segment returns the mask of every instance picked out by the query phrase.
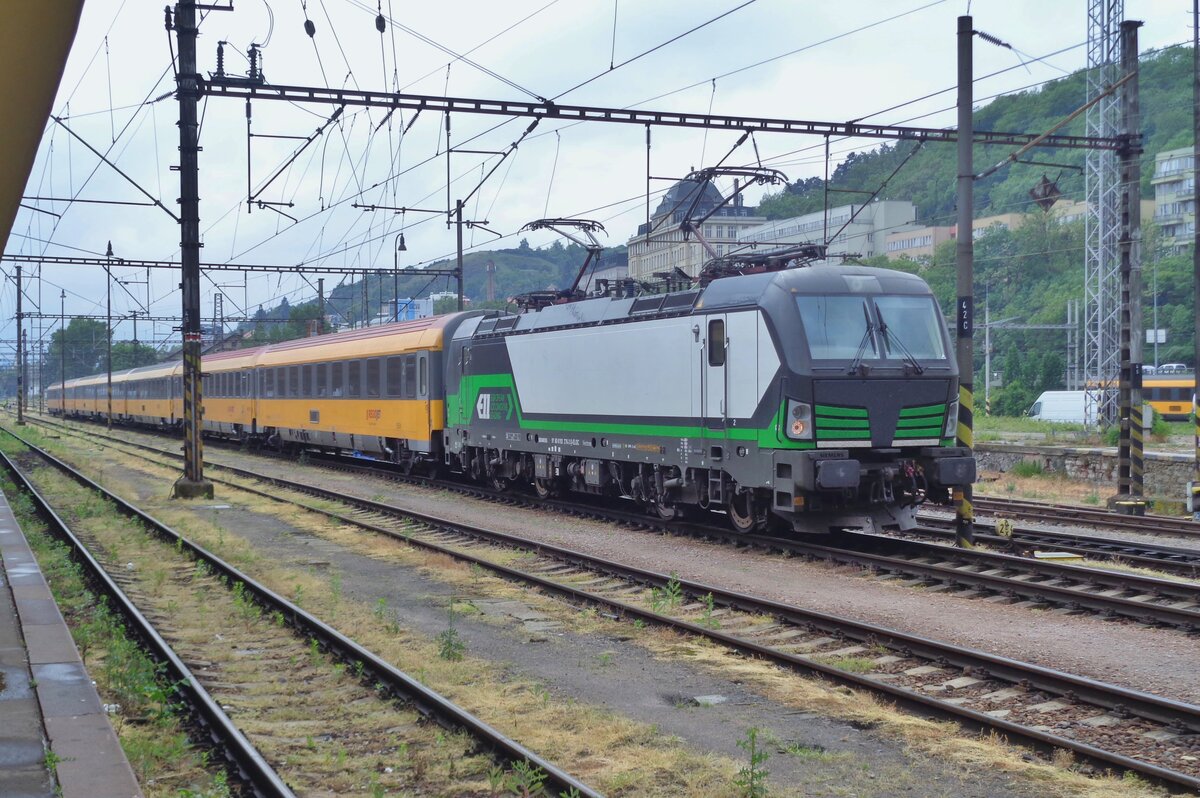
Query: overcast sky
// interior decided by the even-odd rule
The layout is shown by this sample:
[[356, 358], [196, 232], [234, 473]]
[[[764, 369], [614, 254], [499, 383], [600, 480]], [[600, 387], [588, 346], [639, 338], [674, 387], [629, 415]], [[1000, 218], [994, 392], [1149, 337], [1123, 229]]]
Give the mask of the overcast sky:
[[[244, 74], [249, 43], [261, 44], [267, 82], [501, 99], [555, 98], [559, 103], [822, 120], [850, 120], [943, 127], [953, 125], [956, 17], [971, 8], [975, 27], [1009, 42], [1021, 55], [976, 40], [976, 76], [1015, 67], [975, 85], [978, 100], [1049, 80], [1085, 65], [1086, 0], [843, 0], [836, 2], [782, 0], [511, 0], [496, 2], [417, 3], [382, 0], [382, 13], [390, 19], [382, 36], [374, 26], [379, 0], [236, 0], [234, 11], [209, 11], [201, 26], [199, 68], [214, 71], [218, 41], [226, 41], [226, 71]], [[266, 189], [261, 199], [295, 204], [285, 210], [297, 223], [268, 209], [246, 212], [247, 150], [245, 106], [239, 100], [212, 98], [204, 103], [200, 185], [204, 261], [391, 269], [394, 235], [405, 227], [404, 266], [428, 263], [453, 254], [454, 236], [442, 216], [357, 211], [352, 203], [441, 209], [447, 202], [444, 119], [352, 107]], [[77, 133], [111, 158], [147, 191], [176, 211], [178, 111], [172, 92], [171, 51], [161, 6], [136, 0], [88, 0], [53, 110]], [[543, 216], [582, 216], [602, 221], [610, 244], [625, 243], [645, 216], [646, 134], [640, 126], [546, 121], [537, 128], [471, 198], [466, 213], [507, 238], [468, 230], [467, 243], [480, 249], [517, 245], [521, 225]], [[101, 256], [109, 239], [117, 257], [177, 260], [179, 227], [158, 208], [50, 202], [39, 205], [62, 217], [21, 209], [6, 253]], [[146, 201], [138, 192], [52, 122], [46, 129], [26, 195]], [[211, 317], [213, 293], [224, 291], [227, 317], [315, 293], [300, 276], [252, 276], [216, 271], [202, 281], [204, 317]], [[725, 157], [738, 135], [661, 127], [653, 131], [650, 174], [675, 178]], [[104, 313], [104, 278], [88, 267], [46, 266], [40, 299], [47, 313], [58, 313], [60, 288], [67, 288], [67, 313]], [[1140, 32], [1142, 50], [1191, 40], [1189, 0], [1127, 0], [1125, 16], [1147, 22]], [[823, 174], [821, 138], [765, 133], [754, 138], [763, 164], [782, 170], [791, 180]], [[456, 114], [451, 121], [451, 146], [499, 152], [518, 139], [530, 120]], [[308, 137], [334, 111], [333, 107], [261, 101], [253, 105], [254, 133]], [[254, 138], [249, 166], [256, 189], [288, 160], [300, 140]], [[498, 160], [497, 155], [451, 154], [449, 200], [469, 194]], [[181, 311], [177, 272], [156, 271], [149, 286], [151, 315], [173, 316]], [[131, 282], [113, 289], [114, 315], [144, 309], [148, 286]], [[13, 339], [15, 292], [9, 281], [0, 295], [1, 338]], [[851, 151], [877, 147], [878, 141], [834, 141], [833, 165]], [[726, 163], [753, 164], [755, 150], [747, 141]], [[946, 92], [880, 115], [872, 114], [940, 90]], [[123, 281], [145, 280], [145, 272], [116, 269]], [[549, 244], [553, 234], [525, 235], [534, 247]], [[157, 324], [153, 337], [168, 338], [171, 324]], [[311, 41], [303, 30], [306, 14], [317, 28]], [[639, 58], [641, 54], [701, 25], [705, 26]], [[132, 326], [123, 322], [116, 337], [132, 338]], [[665, 191], [668, 181], [651, 181], [651, 192]], [[36, 306], [38, 282], [26, 288]]]

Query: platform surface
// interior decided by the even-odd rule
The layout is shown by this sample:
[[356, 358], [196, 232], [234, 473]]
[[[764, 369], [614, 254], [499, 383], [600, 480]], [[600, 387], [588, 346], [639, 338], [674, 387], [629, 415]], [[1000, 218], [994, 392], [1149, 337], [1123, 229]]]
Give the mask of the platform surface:
[[[49, 798], [58, 794], [68, 798], [140, 798], [142, 793], [40, 569], [5, 497], [0, 493], [0, 675], [0, 795], [10, 798]], [[59, 793], [48, 768], [48, 750], [55, 754]]]

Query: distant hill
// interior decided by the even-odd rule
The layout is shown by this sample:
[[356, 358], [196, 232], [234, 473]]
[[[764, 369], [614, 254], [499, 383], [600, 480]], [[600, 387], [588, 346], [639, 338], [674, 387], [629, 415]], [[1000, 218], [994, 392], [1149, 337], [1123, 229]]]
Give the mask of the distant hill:
[[[1192, 145], [1192, 48], [1177, 47], [1143, 53], [1139, 78], [1144, 140], [1142, 180], [1143, 197], [1153, 197], [1150, 184], [1155, 152]], [[975, 184], [975, 216], [1030, 210], [1029, 190], [1045, 174], [1052, 180], [1061, 175], [1058, 186], [1068, 198], [1083, 199], [1084, 183], [1081, 171], [1086, 153], [1081, 149], [1036, 149], [1025, 158], [1063, 166], [1012, 164]], [[999, 98], [976, 110], [973, 120], [977, 130], [1043, 133], [1086, 102], [1085, 74], [1081, 71], [1034, 89]], [[956, 147], [945, 144], [926, 144], [894, 178], [879, 198], [911, 201], [916, 205], [918, 222], [940, 225], [953, 223], [955, 205]], [[912, 142], [888, 143], [874, 151], [850, 153], [831, 175], [831, 188], [874, 192], [914, 147]], [[796, 181], [785, 190], [764, 199], [758, 210], [769, 218], [783, 218], [821, 210], [823, 203], [823, 182], [819, 177]], [[980, 146], [974, 149], [976, 173], [1010, 155], [1014, 147]], [[1058, 132], [1066, 134], [1085, 134], [1083, 116]], [[833, 194], [830, 205], [847, 204], [846, 195]]]
[[[501, 306], [506, 298], [529, 291], [570, 286], [586, 257], [586, 249], [574, 244], [564, 245], [558, 241], [545, 248], [533, 249], [523, 238], [516, 248], [467, 253], [464, 257], [464, 295], [478, 305], [485, 302], [487, 294], [487, 265], [490, 260], [495, 265], [494, 286], [496, 300]], [[365, 277], [367, 295], [364, 303], [362, 278], [327, 289], [327, 308], [338, 324], [356, 324], [379, 313], [381, 301], [389, 302], [397, 288], [400, 297], [426, 296], [432, 292], [457, 290], [454, 281], [446, 277], [407, 276], [394, 281], [388, 268]], [[256, 315], [261, 318], [292, 318], [296, 323], [285, 325], [261, 324], [255, 340], [277, 340], [306, 334], [307, 324], [301, 323], [316, 316], [316, 301], [312, 298], [300, 303], [283, 302], [273, 308], [262, 308]], [[627, 252], [624, 244], [605, 249], [596, 268], [627, 266]], [[455, 267], [454, 258], [428, 264], [440, 269]], [[256, 327], [251, 321], [242, 327], [249, 329]]]

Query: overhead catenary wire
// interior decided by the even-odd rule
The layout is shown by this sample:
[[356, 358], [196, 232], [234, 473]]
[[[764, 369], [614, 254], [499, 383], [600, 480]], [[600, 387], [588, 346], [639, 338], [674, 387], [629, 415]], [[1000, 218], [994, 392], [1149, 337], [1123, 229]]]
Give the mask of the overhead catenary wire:
[[603, 72], [597, 74], [555, 95], [552, 99], [557, 100], [611, 73], [616, 70], [635, 62], [723, 19], [734, 13], [754, 4], [758, 0], [745, 0], [744, 2], [709, 19], [615, 65]]

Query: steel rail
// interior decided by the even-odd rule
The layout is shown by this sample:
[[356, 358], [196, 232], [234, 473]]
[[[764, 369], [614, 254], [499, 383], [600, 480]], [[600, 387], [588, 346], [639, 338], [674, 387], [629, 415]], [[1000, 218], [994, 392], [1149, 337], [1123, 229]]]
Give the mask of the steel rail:
[[[821, 545], [772, 537], [749, 536], [750, 541], [815, 558], [868, 567], [880, 571], [892, 571], [940, 581], [979, 587], [995, 593], [1017, 595], [1037, 599], [1176, 626], [1189, 630], [1200, 629], [1200, 608], [1183, 608], [1088, 592], [1052, 583], [1032, 582], [986, 571], [976, 572], [958, 566], [919, 562], [905, 557], [870, 552], [838, 545]], [[866, 542], [874, 546], [921, 557], [929, 557], [971, 565], [981, 564], [996, 569], [1031, 571], [1055, 580], [1098, 585], [1200, 604], [1200, 586], [1139, 575], [1032, 559], [974, 549], [966, 550], [937, 544], [865, 533], [853, 533], [842, 539], [848, 543]]]
[[157, 660], [163, 663], [170, 674], [174, 688], [191, 707], [197, 720], [207, 731], [212, 741], [223, 750], [227, 759], [236, 766], [238, 779], [248, 785], [262, 798], [294, 798], [294, 793], [214, 699], [179, 656], [68, 526], [26, 476], [4, 452], [0, 451], [0, 463], [24, 493], [33, 501], [36, 513], [52, 527], [53, 533], [71, 547], [73, 557], [83, 565], [91, 583], [113, 600], [115, 608]]
[[[1065, 531], [1037, 529], [1013, 524], [1010, 537], [999, 534], [994, 523], [983, 522], [976, 518], [976, 540], [993, 546], [1025, 548], [1037, 547], [1108, 559], [1120, 560], [1128, 564], [1195, 578], [1200, 577], [1200, 549], [1158, 545], [1120, 539], [1091, 536]], [[918, 517], [921, 527], [908, 533], [940, 539], [953, 539], [953, 519], [923, 514]]]
[[[980, 588], [985, 591], [1090, 610], [1098, 613], [1175, 626], [1189, 632], [1200, 629], [1200, 607], [1179, 607], [1119, 596], [1091, 593], [1075, 588], [950, 566], [918, 562], [899, 556], [890, 556], [831, 543], [820, 543], [762, 535], [746, 535], [707, 525], [658, 522], [649, 516], [563, 502], [538, 500], [538, 506], [573, 513], [586, 512], [612, 520], [746, 545], [886, 572], [905, 574], [929, 580]], [[873, 545], [945, 560], [959, 559], [968, 564], [984, 565], [992, 569], [1010, 569], [1075, 583], [1105, 586], [1110, 590], [1135, 591], [1140, 595], [1171, 597], [1178, 602], [1200, 605], [1200, 586], [1097, 568], [1070, 565], [977, 550], [966, 550], [879, 535], [851, 533], [843, 541], [870, 541]], [[175, 459], [181, 455], [144, 444], [99, 434], [92, 435]], [[209, 463], [209, 467], [253, 479], [266, 479], [264, 475], [225, 464]], [[337, 467], [396, 476], [369, 466], [337, 462]], [[328, 497], [354, 504], [364, 500], [328, 491]], [[493, 499], [501, 498], [475, 487], [471, 490]], [[319, 490], [314, 486], [303, 486], [308, 490]]]
[[70, 478], [112, 501], [123, 514], [141, 521], [150, 529], [208, 565], [231, 583], [241, 582], [255, 599], [269, 610], [281, 612], [293, 625], [345, 659], [363, 663], [373, 676], [404, 696], [425, 716], [466, 730], [476, 738], [487, 743], [505, 759], [511, 762], [524, 761], [537, 767], [547, 774], [548, 781], [554, 788], [596, 798], [603, 798], [602, 794], [439, 694], [344, 635], [318, 618], [192, 541], [159, 520], [95, 482], [68, 464], [8, 429], [0, 427], [2, 431], [13, 437]]
[[1143, 534], [1159, 534], [1200, 537], [1200, 524], [1190, 519], [1153, 514], [1142, 516], [1125, 516], [1094, 508], [1046, 503], [997, 497], [978, 498], [976, 504], [978, 510], [997, 516], [1017, 515], [1025, 518], [1053, 523], [1081, 523], [1091, 526], [1102, 527]]
[[[773, 617], [794, 625], [816, 628], [977, 673], [1121, 713], [1127, 713], [1190, 733], [1200, 733], [1200, 707], [960, 646], [794, 606], [603, 559], [582, 552], [458, 522], [369, 499], [343, 495], [329, 489], [226, 465], [209, 464], [210, 468], [269, 485], [340, 502], [371, 513], [414, 521], [450, 534], [526, 550], [592, 571], [661, 589], [674, 580], [686, 594], [697, 598], [712, 594], [714, 604]], [[606, 607], [619, 617], [637, 619], [709, 639], [725, 646], [846, 685], [881, 694], [919, 713], [951, 718], [972, 729], [997, 732], [1038, 750], [1065, 749], [1099, 766], [1135, 772], [1176, 788], [1199, 789], [1200, 778], [1102, 749], [1083, 742], [1005, 720], [881, 680], [843, 670], [763, 644], [507, 566], [461, 550], [334, 511], [300, 504], [268, 491], [226, 482], [238, 490], [289, 504], [483, 568], [512, 581], [532, 585], [581, 604]]]

